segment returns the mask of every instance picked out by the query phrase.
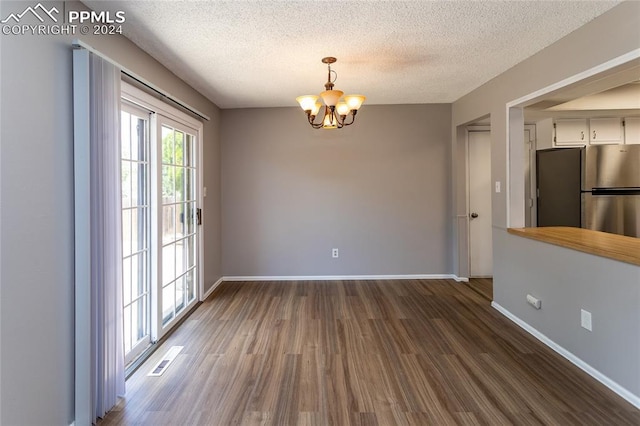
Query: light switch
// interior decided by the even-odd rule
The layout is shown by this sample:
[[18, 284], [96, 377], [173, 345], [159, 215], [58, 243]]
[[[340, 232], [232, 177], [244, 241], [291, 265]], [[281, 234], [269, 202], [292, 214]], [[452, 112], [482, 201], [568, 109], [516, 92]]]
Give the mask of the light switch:
[[592, 331], [592, 317], [591, 312], [581, 309], [581, 326], [589, 331]]

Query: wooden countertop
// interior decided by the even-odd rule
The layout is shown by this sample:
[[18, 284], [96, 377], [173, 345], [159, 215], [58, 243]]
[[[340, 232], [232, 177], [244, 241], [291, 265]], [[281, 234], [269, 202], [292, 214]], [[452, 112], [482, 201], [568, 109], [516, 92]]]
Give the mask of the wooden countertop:
[[640, 238], [631, 237], [595, 231], [581, 228], [563, 227], [542, 227], [538, 228], [509, 228], [508, 233], [584, 252], [640, 266]]

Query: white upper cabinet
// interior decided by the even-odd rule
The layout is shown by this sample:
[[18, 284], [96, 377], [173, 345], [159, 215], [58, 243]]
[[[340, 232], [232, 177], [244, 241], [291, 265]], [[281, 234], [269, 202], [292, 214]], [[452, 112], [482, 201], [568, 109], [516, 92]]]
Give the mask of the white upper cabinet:
[[625, 123], [624, 129], [625, 137], [625, 144], [640, 144], [640, 117], [629, 117], [624, 119]]
[[625, 118], [617, 117], [608, 117], [606, 118], [578, 118], [556, 119], [554, 122], [554, 131], [553, 146], [578, 146], [604, 144], [640, 144], [640, 117], [629, 117]]
[[589, 121], [589, 140], [590, 144], [619, 144], [623, 143], [623, 131], [621, 118], [591, 118]]
[[589, 129], [587, 119], [557, 119], [555, 125], [555, 136], [554, 141], [557, 146], [569, 145], [586, 145], [589, 141]]

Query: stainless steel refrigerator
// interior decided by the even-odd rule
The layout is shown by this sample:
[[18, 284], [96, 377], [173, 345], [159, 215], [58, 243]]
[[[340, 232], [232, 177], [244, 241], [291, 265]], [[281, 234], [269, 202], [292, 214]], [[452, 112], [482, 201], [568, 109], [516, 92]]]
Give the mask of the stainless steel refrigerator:
[[600, 145], [581, 148], [559, 148], [538, 151], [536, 157], [538, 226], [569, 226], [585, 228], [635, 237], [640, 237], [640, 145]]

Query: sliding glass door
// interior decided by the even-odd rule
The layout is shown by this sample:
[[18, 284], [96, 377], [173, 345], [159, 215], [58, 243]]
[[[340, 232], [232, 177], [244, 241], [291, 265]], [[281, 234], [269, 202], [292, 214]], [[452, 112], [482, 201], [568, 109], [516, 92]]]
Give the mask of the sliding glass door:
[[153, 104], [146, 105], [134, 89], [128, 88], [129, 94], [124, 91], [121, 107], [121, 146], [122, 190], [123, 302], [125, 361], [127, 365], [152, 343], [158, 340], [185, 315], [198, 299], [200, 272], [200, 247], [199, 172], [200, 131], [196, 123], [188, 119], [181, 120], [180, 113], [165, 105], [166, 111]]

